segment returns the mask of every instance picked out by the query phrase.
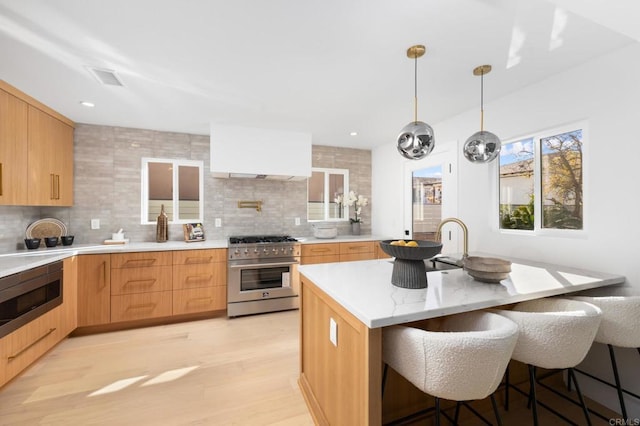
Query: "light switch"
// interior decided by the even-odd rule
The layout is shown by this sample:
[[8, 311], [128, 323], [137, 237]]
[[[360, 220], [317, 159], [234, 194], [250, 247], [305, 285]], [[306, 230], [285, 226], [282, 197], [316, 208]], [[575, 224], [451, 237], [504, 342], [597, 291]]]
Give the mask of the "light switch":
[[295, 226], [300, 226], [300, 219], [301, 218], [297, 217], [295, 219]]
[[215, 218], [215, 227], [220, 227], [222, 226], [221, 219], [222, 218]]
[[91, 229], [94, 230], [100, 229], [100, 219], [91, 219]]
[[329, 337], [332, 344], [337, 347], [337, 341], [338, 337], [337, 332], [337, 324], [333, 318], [330, 318]]

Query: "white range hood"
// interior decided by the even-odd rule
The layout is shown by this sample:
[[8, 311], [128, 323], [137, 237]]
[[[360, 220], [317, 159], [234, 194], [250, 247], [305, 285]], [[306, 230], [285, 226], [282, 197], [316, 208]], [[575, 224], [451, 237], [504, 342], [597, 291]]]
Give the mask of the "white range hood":
[[210, 170], [214, 177], [286, 180], [299, 180], [306, 179], [311, 176], [312, 152], [312, 141], [310, 133], [286, 131], [269, 129], [212, 124], [210, 138]]

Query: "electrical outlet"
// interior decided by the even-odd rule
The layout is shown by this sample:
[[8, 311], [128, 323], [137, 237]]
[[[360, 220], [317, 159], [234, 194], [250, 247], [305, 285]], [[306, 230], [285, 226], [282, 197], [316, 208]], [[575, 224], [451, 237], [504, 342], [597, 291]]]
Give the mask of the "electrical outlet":
[[222, 225], [221, 218], [215, 218], [215, 227], [221, 227]]
[[337, 341], [338, 337], [337, 332], [338, 334], [337, 328], [337, 324], [333, 318], [330, 318], [330, 322], [329, 326], [330, 326], [329, 334], [329, 338], [332, 344], [337, 347]]
[[96, 230], [100, 229], [100, 219], [91, 219], [91, 228], [92, 230]]
[[295, 226], [300, 226], [300, 219], [301, 218], [297, 217], [295, 219]]

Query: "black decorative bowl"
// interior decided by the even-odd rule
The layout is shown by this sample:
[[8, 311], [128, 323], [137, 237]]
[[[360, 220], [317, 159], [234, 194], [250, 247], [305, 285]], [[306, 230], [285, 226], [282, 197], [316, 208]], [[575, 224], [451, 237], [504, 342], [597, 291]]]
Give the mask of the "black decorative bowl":
[[45, 243], [46, 247], [56, 247], [58, 244], [58, 237], [45, 237]]
[[62, 245], [64, 246], [68, 246], [72, 245], [74, 240], [74, 236], [72, 235], [61, 236]]
[[416, 240], [418, 246], [411, 246], [391, 245], [392, 240], [385, 240], [380, 242], [380, 246], [383, 251], [389, 255], [395, 257], [391, 280], [392, 284], [402, 288], [417, 289], [426, 288], [428, 285], [424, 260], [439, 254], [442, 248], [442, 244], [434, 241]]
[[28, 238], [24, 240], [26, 248], [29, 249], [38, 249], [41, 243], [41, 239], [39, 238]]

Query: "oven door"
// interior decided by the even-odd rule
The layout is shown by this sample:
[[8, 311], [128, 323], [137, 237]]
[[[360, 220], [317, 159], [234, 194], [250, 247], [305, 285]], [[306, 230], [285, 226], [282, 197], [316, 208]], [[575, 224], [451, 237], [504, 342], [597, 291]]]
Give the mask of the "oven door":
[[299, 278], [297, 267], [300, 262], [294, 258], [286, 259], [271, 259], [267, 261], [246, 260], [229, 262], [228, 273], [228, 292], [227, 297], [229, 303], [298, 296]]

